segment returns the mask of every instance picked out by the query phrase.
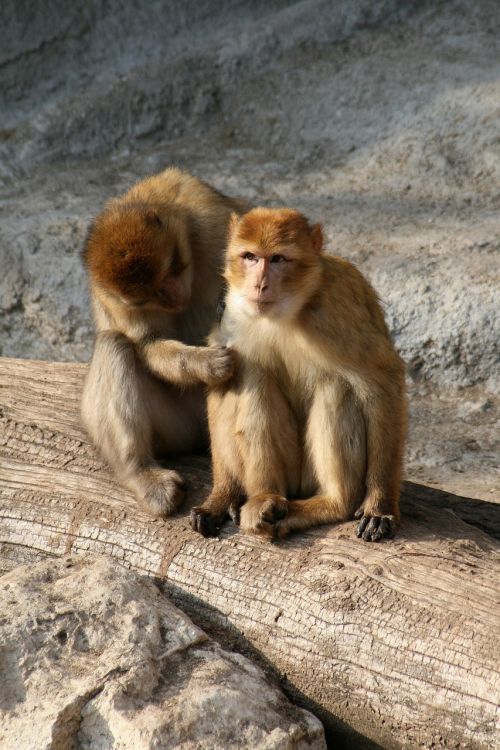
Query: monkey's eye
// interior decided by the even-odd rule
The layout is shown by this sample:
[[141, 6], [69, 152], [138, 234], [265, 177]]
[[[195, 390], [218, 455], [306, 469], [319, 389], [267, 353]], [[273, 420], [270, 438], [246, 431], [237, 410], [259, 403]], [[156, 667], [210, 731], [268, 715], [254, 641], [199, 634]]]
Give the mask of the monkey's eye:
[[286, 262], [287, 259], [282, 255], [280, 254], [276, 254], [271, 256], [270, 261], [272, 263], [279, 263]]
[[253, 253], [249, 252], [245, 252], [241, 257], [245, 260], [249, 261], [253, 261], [256, 260], [256, 256]]

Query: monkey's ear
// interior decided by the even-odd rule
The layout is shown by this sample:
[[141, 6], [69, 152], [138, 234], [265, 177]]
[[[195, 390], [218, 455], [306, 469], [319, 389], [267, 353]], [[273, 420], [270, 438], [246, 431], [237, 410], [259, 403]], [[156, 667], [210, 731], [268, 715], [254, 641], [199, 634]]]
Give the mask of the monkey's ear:
[[235, 212], [232, 212], [230, 218], [228, 226], [228, 236], [230, 237], [235, 233], [237, 225], [238, 225], [240, 216]]
[[81, 257], [84, 264], [87, 265], [88, 263], [89, 257], [90, 241], [93, 234], [96, 226], [97, 220], [94, 219], [88, 228], [83, 247], [81, 251]]
[[151, 226], [156, 226], [161, 227], [162, 223], [161, 219], [159, 215], [155, 209], [147, 209], [144, 216], [145, 223]]
[[310, 235], [313, 249], [318, 254], [320, 254], [323, 248], [323, 232], [321, 224], [317, 223], [312, 226]]

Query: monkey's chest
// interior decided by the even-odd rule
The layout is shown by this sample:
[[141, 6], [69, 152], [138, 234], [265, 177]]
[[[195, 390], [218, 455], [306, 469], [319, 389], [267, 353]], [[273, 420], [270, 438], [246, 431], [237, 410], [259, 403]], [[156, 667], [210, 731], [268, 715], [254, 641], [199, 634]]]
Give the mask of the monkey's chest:
[[285, 335], [280, 338], [274, 337], [267, 341], [261, 341], [257, 351], [249, 351], [248, 356], [254, 367], [260, 367], [265, 378], [269, 378], [277, 387], [292, 409], [299, 421], [306, 420], [311, 407], [315, 390], [319, 381], [323, 379], [326, 373], [318, 362], [305, 351], [295, 337]]

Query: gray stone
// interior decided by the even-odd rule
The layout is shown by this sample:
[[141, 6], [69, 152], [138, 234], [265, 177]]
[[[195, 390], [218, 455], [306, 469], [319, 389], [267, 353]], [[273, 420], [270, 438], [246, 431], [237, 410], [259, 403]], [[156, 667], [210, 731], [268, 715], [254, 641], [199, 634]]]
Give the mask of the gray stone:
[[21, 750], [68, 750], [75, 747], [85, 750], [171, 750], [225, 750], [229, 748], [277, 750], [312, 750], [326, 747], [321, 723], [311, 713], [293, 706], [246, 657], [223, 650], [163, 595], [153, 583], [106, 558], [73, 557], [17, 568], [0, 578], [0, 745]]

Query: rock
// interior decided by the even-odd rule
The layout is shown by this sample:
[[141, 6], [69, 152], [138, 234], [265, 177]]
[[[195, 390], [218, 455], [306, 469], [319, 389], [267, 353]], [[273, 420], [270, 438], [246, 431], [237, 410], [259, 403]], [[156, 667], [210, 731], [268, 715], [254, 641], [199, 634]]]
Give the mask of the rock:
[[21, 750], [69, 750], [148, 749], [211, 750], [237, 748], [276, 750], [326, 748], [322, 725], [313, 715], [292, 705], [246, 657], [223, 650], [166, 598], [153, 583], [105, 558], [78, 557], [53, 560], [15, 569], [0, 579], [0, 745]]

